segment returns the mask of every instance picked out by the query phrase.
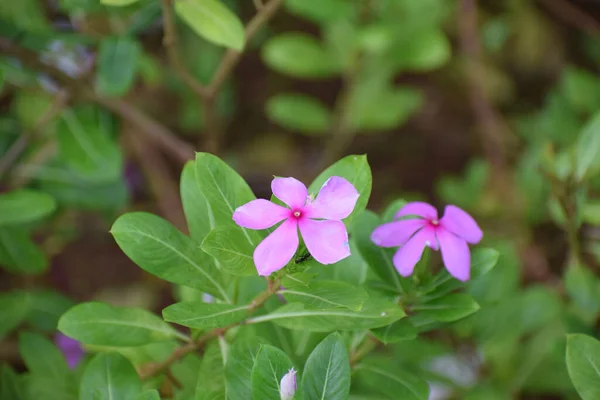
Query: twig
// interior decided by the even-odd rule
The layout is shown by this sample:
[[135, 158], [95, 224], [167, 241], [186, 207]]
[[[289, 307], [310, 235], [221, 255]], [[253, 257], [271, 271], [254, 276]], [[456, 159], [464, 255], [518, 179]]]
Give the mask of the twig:
[[582, 30], [592, 37], [600, 37], [600, 23], [597, 22], [596, 19], [582, 11], [567, 0], [541, 0], [541, 3], [551, 12], [557, 17], [561, 19], [566, 23], [578, 29]]
[[253, 0], [255, 6], [257, 10], [261, 10], [264, 6], [264, 3], [263, 5], [262, 0]]

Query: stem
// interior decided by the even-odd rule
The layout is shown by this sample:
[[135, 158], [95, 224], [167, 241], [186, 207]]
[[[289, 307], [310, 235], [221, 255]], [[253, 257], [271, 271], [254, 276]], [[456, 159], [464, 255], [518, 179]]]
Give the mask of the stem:
[[566, 0], [541, 0], [541, 3], [551, 12], [557, 17], [561, 19], [566, 23], [576, 28], [582, 30], [592, 37], [600, 37], [600, 25], [593, 16], [589, 15], [582, 11], [573, 4]]
[[377, 347], [378, 342], [374, 337], [368, 336], [359, 347], [355, 351], [350, 354], [350, 363], [351, 369], [354, 369], [361, 360]]

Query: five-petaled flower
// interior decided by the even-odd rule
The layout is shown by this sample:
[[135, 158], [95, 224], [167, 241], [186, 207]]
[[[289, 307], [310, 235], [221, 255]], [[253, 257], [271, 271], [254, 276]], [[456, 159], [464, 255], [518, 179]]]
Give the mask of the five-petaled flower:
[[343, 178], [334, 176], [326, 181], [314, 201], [309, 198], [306, 186], [294, 178], [275, 178], [271, 185], [273, 194], [290, 208], [286, 208], [264, 199], [257, 199], [237, 208], [233, 215], [233, 220], [241, 227], [258, 230], [269, 228], [282, 221], [280, 225], [256, 247], [253, 258], [259, 275], [266, 276], [284, 267], [294, 255], [299, 245], [298, 227], [308, 250], [315, 260], [322, 264], [332, 264], [349, 256], [348, 236], [344, 223], [340, 221], [349, 216], [355, 207], [359, 194], [353, 185]]
[[417, 262], [419, 261], [426, 245], [435, 250], [441, 249], [442, 259], [446, 268], [452, 276], [462, 281], [468, 280], [470, 276], [470, 253], [467, 243], [476, 244], [482, 239], [483, 233], [473, 218], [463, 210], [453, 205], [446, 206], [443, 217], [439, 220], [437, 210], [431, 205], [421, 202], [407, 203], [394, 217], [416, 216], [416, 219], [403, 219], [381, 225], [374, 230], [371, 236], [372, 241], [380, 247], [400, 247], [393, 257], [393, 263], [400, 274], [405, 277], [411, 275]]

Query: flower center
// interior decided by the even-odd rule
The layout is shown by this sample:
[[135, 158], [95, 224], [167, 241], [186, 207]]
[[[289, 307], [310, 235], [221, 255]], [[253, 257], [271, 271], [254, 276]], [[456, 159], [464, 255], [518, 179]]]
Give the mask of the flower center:
[[293, 213], [294, 217], [299, 218], [301, 215], [301, 211], [294, 211]]
[[434, 226], [438, 226], [439, 225], [439, 221], [435, 219], [436, 220], [431, 220], [431, 224]]

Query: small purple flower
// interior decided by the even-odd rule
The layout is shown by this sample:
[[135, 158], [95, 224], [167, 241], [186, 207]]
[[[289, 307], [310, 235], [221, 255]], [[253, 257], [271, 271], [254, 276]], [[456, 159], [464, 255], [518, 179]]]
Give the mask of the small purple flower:
[[55, 337], [55, 343], [59, 348], [64, 355], [68, 365], [73, 370], [80, 362], [84, 355], [84, 350], [78, 341], [67, 336], [61, 333], [57, 333]]
[[296, 372], [293, 368], [280, 380], [280, 396], [281, 400], [293, 400], [297, 387], [296, 376]]
[[256, 230], [267, 229], [282, 221], [284, 222], [257, 246], [254, 252], [254, 261], [260, 276], [267, 276], [284, 267], [294, 255], [299, 245], [298, 227], [309, 253], [321, 264], [332, 264], [349, 256], [348, 236], [344, 223], [340, 221], [349, 216], [355, 207], [359, 194], [352, 184], [343, 178], [335, 176], [327, 179], [314, 202], [309, 198], [306, 186], [294, 178], [275, 178], [271, 185], [273, 194], [290, 208], [283, 207], [263, 199], [257, 199], [237, 208], [233, 215], [233, 220], [240, 226]]
[[445, 267], [452, 276], [462, 281], [470, 279], [470, 253], [467, 243], [476, 244], [482, 239], [483, 233], [473, 218], [467, 213], [458, 207], [451, 205], [446, 206], [443, 218], [439, 219], [437, 211], [433, 206], [423, 202], [414, 202], [406, 204], [394, 217], [416, 216], [416, 219], [404, 219], [381, 225], [374, 230], [371, 236], [371, 240], [380, 247], [394, 247], [401, 246], [393, 258], [393, 262], [400, 275], [405, 276], [411, 275], [416, 264], [421, 258], [425, 245], [435, 250], [441, 249], [442, 257]]

